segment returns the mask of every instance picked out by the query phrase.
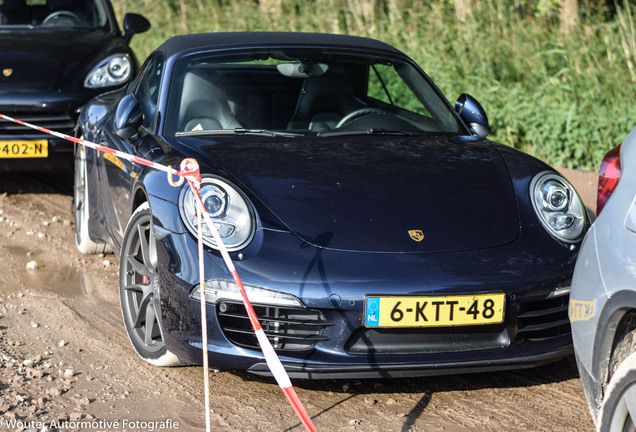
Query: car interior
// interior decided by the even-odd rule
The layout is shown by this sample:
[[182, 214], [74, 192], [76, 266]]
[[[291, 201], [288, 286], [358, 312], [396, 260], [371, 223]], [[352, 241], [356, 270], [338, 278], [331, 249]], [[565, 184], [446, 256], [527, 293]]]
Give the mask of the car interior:
[[[242, 128], [321, 133], [344, 127], [343, 120], [351, 113], [366, 109], [370, 112], [361, 112], [361, 116], [373, 117], [374, 125], [391, 129], [422, 131], [416, 123], [424, 121], [418, 116], [411, 121], [406, 120], [413, 113], [368, 97], [366, 88], [367, 81], [361, 67], [348, 68], [344, 65], [332, 64], [327, 70], [315, 76], [283, 74], [275, 65], [233, 65], [205, 64], [190, 68], [183, 76], [176, 128], [178, 132]], [[359, 124], [364, 129], [372, 126]], [[352, 76], [363, 78], [353, 80]]]

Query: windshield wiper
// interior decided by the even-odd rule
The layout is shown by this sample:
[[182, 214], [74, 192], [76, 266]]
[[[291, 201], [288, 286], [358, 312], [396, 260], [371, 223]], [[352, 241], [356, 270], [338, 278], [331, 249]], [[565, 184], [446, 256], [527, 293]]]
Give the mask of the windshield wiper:
[[276, 137], [280, 136], [287, 137], [295, 137], [302, 136], [304, 134], [279, 131], [276, 131], [264, 129], [256, 129], [234, 128], [233, 132], [238, 135], [267, 135]]
[[362, 135], [393, 135], [408, 136], [412, 136], [415, 134], [413, 132], [409, 132], [397, 130], [390, 130], [382, 128], [371, 128], [363, 130], [353, 130], [339, 131], [321, 132], [317, 134], [318, 136], [327, 137], [341, 136]]
[[200, 130], [177, 132], [175, 136], [196, 136], [219, 135], [226, 135], [230, 134], [237, 135], [263, 135], [275, 137], [296, 137], [303, 136], [302, 134], [269, 130], [265, 129], [257, 129], [236, 128], [232, 129], [220, 129]]

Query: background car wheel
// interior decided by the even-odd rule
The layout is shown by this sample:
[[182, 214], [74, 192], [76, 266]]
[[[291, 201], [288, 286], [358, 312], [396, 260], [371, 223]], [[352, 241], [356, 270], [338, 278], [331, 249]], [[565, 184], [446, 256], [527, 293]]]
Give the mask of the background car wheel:
[[612, 377], [606, 391], [599, 415], [598, 428], [599, 431], [618, 432], [632, 432], [636, 431], [635, 423], [636, 419], [636, 353], [632, 353], [622, 362]]
[[174, 366], [183, 364], [176, 355], [167, 350], [164, 342], [161, 316], [159, 276], [157, 272], [157, 264], [156, 241], [149, 204], [144, 202], [132, 215], [125, 232], [120, 257], [120, 296], [123, 319], [130, 341], [140, 357], [150, 363], [159, 366]]
[[89, 228], [89, 216], [87, 175], [86, 156], [86, 148], [79, 145], [75, 152], [74, 169], [74, 190], [73, 201], [75, 228], [75, 235], [76, 245], [79, 251], [85, 254], [108, 253], [112, 252], [106, 243], [101, 243], [93, 241], [90, 237]]

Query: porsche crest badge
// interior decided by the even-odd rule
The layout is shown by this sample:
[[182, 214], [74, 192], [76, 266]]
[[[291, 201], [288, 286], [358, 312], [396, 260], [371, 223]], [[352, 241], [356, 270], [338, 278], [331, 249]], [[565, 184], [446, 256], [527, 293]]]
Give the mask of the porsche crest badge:
[[14, 70], [10, 68], [6, 68], [2, 70], [2, 75], [5, 77], [10, 77], [12, 75], [13, 71]]
[[408, 233], [411, 238], [415, 241], [420, 242], [424, 239], [424, 233], [420, 230], [409, 230]]

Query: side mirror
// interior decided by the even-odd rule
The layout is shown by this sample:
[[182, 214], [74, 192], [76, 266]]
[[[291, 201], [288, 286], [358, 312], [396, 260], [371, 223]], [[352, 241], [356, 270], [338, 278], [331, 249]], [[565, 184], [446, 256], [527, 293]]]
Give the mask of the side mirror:
[[138, 130], [141, 126], [143, 121], [143, 114], [139, 103], [134, 94], [128, 94], [120, 101], [117, 107], [114, 122], [114, 131], [119, 137], [125, 140], [131, 140], [138, 134]]
[[461, 94], [455, 104], [455, 110], [466, 124], [470, 127], [470, 131], [475, 135], [484, 138], [489, 135], [490, 131], [489, 123], [485, 111], [478, 101], [468, 94]]
[[149, 21], [143, 16], [138, 14], [132, 13], [127, 13], [124, 17], [124, 40], [129, 43], [133, 35], [136, 34], [145, 32], [150, 29], [151, 25]]

